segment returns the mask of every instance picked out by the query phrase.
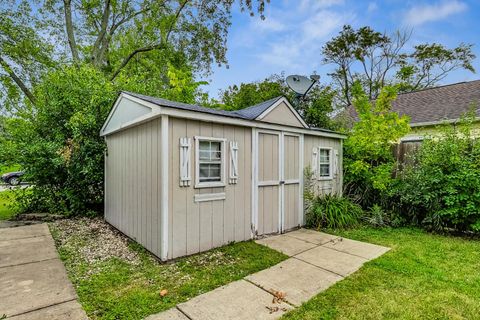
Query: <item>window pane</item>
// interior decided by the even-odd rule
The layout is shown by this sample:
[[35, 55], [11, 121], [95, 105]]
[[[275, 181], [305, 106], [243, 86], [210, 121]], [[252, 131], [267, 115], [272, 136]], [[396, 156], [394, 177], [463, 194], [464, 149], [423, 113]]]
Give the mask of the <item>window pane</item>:
[[320, 162], [323, 163], [328, 163], [329, 161], [329, 153], [330, 153], [328, 149], [320, 149]]
[[326, 177], [330, 176], [330, 168], [329, 164], [320, 164], [320, 176], [322, 177]]
[[200, 166], [199, 174], [200, 174], [199, 178], [200, 182], [215, 181], [221, 181], [220, 171], [221, 169], [221, 165], [219, 164], [215, 164], [201, 163]]
[[207, 164], [200, 164], [199, 173], [200, 179], [204, 178], [208, 178], [209, 174], [209, 165]]
[[210, 164], [210, 178], [218, 178], [219, 181], [220, 179], [220, 164]]

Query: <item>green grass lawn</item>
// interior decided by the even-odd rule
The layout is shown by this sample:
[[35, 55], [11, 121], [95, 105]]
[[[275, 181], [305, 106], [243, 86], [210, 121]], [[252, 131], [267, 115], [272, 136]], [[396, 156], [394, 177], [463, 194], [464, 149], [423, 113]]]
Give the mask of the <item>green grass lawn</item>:
[[7, 220], [13, 218], [15, 214], [15, 210], [14, 209], [11, 205], [12, 204], [13, 194], [16, 191], [4, 191], [0, 192], [0, 220]]
[[[188, 299], [276, 264], [287, 258], [285, 255], [257, 244], [252, 241], [232, 244], [215, 250], [180, 259], [171, 263], [164, 264], [160, 263], [138, 245], [127, 240], [121, 241], [122, 236], [115, 232], [99, 219], [92, 220], [84, 219], [76, 222], [56, 222], [49, 225], [55, 239], [59, 253], [76, 288], [82, 306], [92, 319], [142, 319], [146, 316], [168, 309]], [[162, 297], [160, 292], [165, 289], [169, 292]]]
[[431, 234], [415, 229], [375, 229], [367, 228], [340, 232], [339, 235], [349, 238], [373, 243], [390, 247], [392, 250], [383, 256], [364, 265], [362, 269], [318, 295], [297, 309], [285, 315], [284, 319], [443, 319], [480, 319], [480, 241]]

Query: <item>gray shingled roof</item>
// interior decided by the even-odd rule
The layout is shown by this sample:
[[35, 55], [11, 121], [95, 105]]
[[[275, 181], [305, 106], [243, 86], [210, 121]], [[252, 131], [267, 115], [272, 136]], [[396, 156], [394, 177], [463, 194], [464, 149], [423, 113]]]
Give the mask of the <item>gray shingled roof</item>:
[[[392, 110], [402, 115], [407, 114], [411, 119], [411, 125], [416, 124], [434, 122], [439, 122], [459, 119], [474, 106], [476, 115], [480, 117], [480, 79], [475, 81], [463, 82], [421, 90], [415, 92], [399, 94], [397, 98], [393, 103]], [[354, 108], [351, 106], [346, 109], [348, 116], [356, 121], [358, 118]]]
[[125, 91], [123, 92], [127, 94], [143, 100], [160, 106], [164, 106], [179, 109], [218, 115], [236, 118], [248, 120], [254, 120], [261, 114], [276, 102], [283, 97], [281, 96], [277, 97], [253, 106], [243, 109], [235, 111], [229, 111], [217, 109], [208, 108], [196, 105], [187, 104], [149, 96], [139, 94]]

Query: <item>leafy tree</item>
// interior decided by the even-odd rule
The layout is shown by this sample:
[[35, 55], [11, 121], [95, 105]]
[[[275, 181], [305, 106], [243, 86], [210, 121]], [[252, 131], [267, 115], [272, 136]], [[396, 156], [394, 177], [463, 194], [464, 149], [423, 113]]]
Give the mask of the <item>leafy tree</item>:
[[[166, 65], [179, 57], [196, 70], [209, 72], [212, 63], [226, 64], [226, 40], [231, 18], [231, 10], [234, 0], [168, 0], [164, 1], [150, 0], [131, 1], [125, 0], [71, 1], [36, 0], [32, 5], [29, 1], [5, 0], [0, 5], [0, 79], [0, 90], [4, 100], [9, 102], [10, 107], [20, 103], [22, 93], [33, 105], [36, 101], [32, 89], [43, 73], [68, 63], [79, 65], [88, 64], [104, 73], [111, 81], [115, 81], [123, 72], [129, 75], [150, 71], [157, 79], [149, 79], [157, 81], [166, 80]], [[239, 0], [239, 6], [253, 14], [257, 12], [262, 15], [267, 0], [259, 0], [254, 4], [252, 0]]]
[[[24, 209], [71, 214], [91, 214], [101, 211], [103, 199], [103, 156], [105, 146], [99, 132], [117, 92], [121, 90], [128, 90], [189, 103], [203, 97], [198, 87], [204, 83], [195, 81], [195, 73], [209, 73], [212, 63], [226, 64], [226, 39], [234, 0], [142, 0], [138, 1], [120, 0], [99, 0], [71, 1], [37, 0], [33, 3], [25, 0], [7, 0], [0, 3], [0, 99], [13, 117], [5, 121], [5, 132], [0, 139], [2, 145], [1, 160], [9, 161], [15, 153], [15, 160], [27, 173], [27, 177], [35, 185], [18, 199]], [[252, 14], [258, 12], [261, 16], [267, 1], [238, 0], [240, 7]]]
[[315, 85], [309, 92], [304, 101], [298, 101], [294, 93], [285, 83], [283, 74], [279, 75], [273, 75], [261, 81], [249, 83], [241, 83], [239, 86], [235, 85], [229, 87], [225, 90], [221, 91], [220, 99], [222, 104], [214, 103], [214, 106], [228, 110], [236, 110], [246, 108], [273, 98], [280, 96], [286, 96], [292, 102], [299, 113], [304, 117], [307, 124], [314, 127], [333, 129], [333, 123], [330, 119], [330, 114], [333, 110], [333, 101], [336, 93], [328, 86]]
[[397, 97], [397, 88], [388, 85], [382, 88], [376, 101], [372, 103], [367, 95], [363, 90], [361, 83], [357, 81], [352, 86], [353, 105], [359, 115], [359, 121], [355, 123], [344, 144], [345, 150], [344, 154], [345, 188], [346, 193], [356, 198], [366, 208], [373, 205], [387, 189], [392, 182], [392, 177], [395, 161], [392, 151], [392, 146], [410, 130], [408, 116], [400, 116], [395, 112], [391, 111], [392, 103]]
[[327, 42], [322, 49], [323, 63], [335, 65], [335, 69], [331, 75], [334, 83], [341, 93], [340, 101], [344, 106], [352, 104], [353, 83], [359, 80], [369, 99], [375, 99], [379, 94], [382, 88], [387, 85], [397, 85], [400, 92], [408, 92], [434, 86], [446, 77], [453, 70], [464, 69], [473, 72], [472, 60], [476, 58], [472, 50], [472, 45], [462, 44], [452, 49], [447, 48], [439, 44], [421, 44], [413, 46], [413, 50], [408, 50], [406, 46], [411, 34], [398, 31], [392, 35], [378, 32], [367, 26], [360, 28], [356, 30], [349, 25], [345, 25], [339, 35]]

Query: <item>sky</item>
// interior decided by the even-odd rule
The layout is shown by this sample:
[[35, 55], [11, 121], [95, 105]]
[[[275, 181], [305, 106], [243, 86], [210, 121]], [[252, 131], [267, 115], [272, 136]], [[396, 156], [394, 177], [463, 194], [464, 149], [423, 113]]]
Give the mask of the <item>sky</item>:
[[[262, 80], [275, 73], [310, 75], [315, 72], [321, 75], [321, 83], [329, 83], [327, 73], [332, 71], [333, 66], [322, 64], [320, 51], [325, 42], [337, 35], [345, 24], [349, 24], [356, 28], [368, 25], [377, 31], [392, 33], [398, 30], [413, 31], [408, 46], [412, 47], [421, 43], [439, 43], [452, 48], [463, 42], [474, 44], [474, 51], [478, 57], [474, 62], [474, 68], [480, 72], [480, 0], [389, 0], [379, 1], [357, 0], [271, 0], [266, 9], [264, 21], [258, 16], [252, 17], [236, 8], [233, 13], [232, 25], [228, 37], [228, 66], [214, 67], [213, 73], [206, 78], [210, 84], [202, 88], [214, 97], [218, 97], [219, 89], [224, 89], [230, 85]], [[441, 84], [480, 79], [480, 75], [462, 70], [452, 73]]]

